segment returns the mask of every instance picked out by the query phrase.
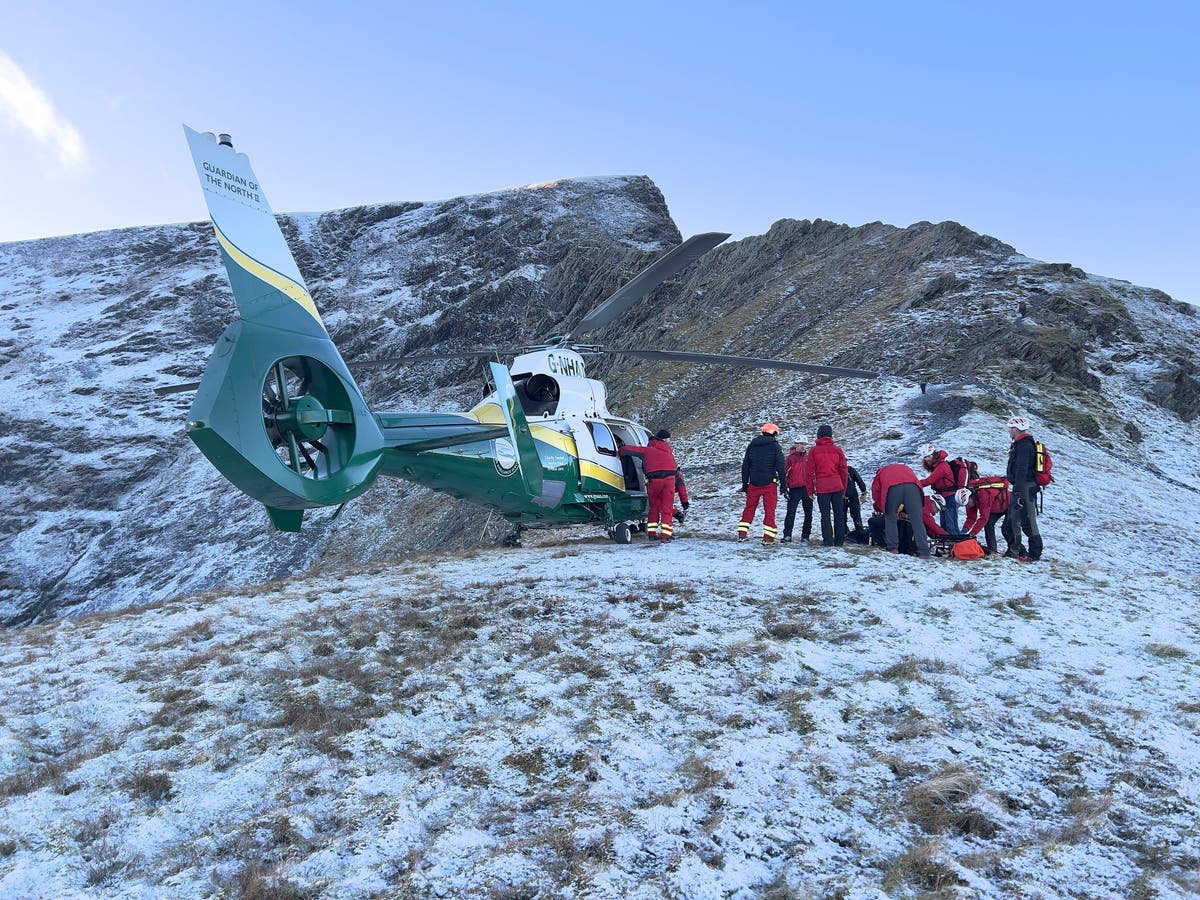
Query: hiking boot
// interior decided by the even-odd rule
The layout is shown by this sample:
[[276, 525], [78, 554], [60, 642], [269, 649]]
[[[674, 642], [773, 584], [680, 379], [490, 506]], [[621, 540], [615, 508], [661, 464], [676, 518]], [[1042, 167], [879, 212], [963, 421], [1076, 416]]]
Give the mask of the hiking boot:
[[1019, 555], [1016, 560], [1021, 563], [1027, 563], [1035, 561], [1033, 557], [1026, 555]]
[[789, 536], [785, 536], [779, 540], [782, 543], [793, 543], [793, 538]]
[[762, 547], [773, 547], [777, 546], [777, 541], [773, 538], [762, 538]]
[[739, 534], [736, 539], [738, 543], [743, 543], [748, 541], [748, 536], [743, 534]]

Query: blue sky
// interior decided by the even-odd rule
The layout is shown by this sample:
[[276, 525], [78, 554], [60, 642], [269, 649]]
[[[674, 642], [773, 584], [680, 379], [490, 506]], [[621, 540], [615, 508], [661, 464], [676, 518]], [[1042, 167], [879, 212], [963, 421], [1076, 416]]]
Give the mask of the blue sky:
[[276, 211], [308, 211], [395, 200], [431, 200], [571, 176], [647, 174], [659, 185], [683, 234], [722, 229], [739, 236], [764, 233], [777, 218], [825, 218], [850, 224], [953, 220], [1008, 242], [1027, 255], [1164, 289], [1178, 298], [1200, 303], [1200, 146], [1200, 3], [849, 3], [845, 4], [765, 3], [344, 3], [34, 3], [0, 0], [0, 241], [207, 217], [180, 126], [229, 132], [252, 160]]

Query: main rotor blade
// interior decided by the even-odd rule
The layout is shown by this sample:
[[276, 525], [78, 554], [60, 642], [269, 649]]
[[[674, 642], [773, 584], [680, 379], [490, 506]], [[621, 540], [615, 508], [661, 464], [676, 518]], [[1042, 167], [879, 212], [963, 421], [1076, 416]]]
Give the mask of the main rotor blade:
[[412, 354], [404, 356], [371, 359], [347, 360], [349, 366], [359, 368], [392, 365], [401, 365], [425, 361], [446, 360], [468, 358], [479, 358], [498, 359], [502, 357], [512, 355], [512, 349], [494, 348], [440, 353]]
[[197, 382], [183, 383], [174, 385], [155, 387], [153, 390], [156, 395], [162, 396], [196, 390], [199, 386], [201, 382]]
[[597, 329], [616, 319], [661, 283], [686, 267], [706, 252], [730, 237], [729, 233], [705, 233], [693, 236], [651, 264], [586, 315], [575, 328], [575, 333], [583, 333]]
[[604, 348], [601, 352], [642, 358], [646, 359], [759, 368], [792, 370], [841, 377], [873, 378], [880, 377], [883, 373], [864, 370], [810, 364], [784, 360], [679, 351]]

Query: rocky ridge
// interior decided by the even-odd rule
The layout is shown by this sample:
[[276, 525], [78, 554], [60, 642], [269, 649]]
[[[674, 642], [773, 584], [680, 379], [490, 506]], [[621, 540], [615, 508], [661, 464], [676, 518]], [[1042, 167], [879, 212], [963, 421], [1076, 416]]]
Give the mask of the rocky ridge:
[[[803, 432], [825, 417], [836, 420], [863, 468], [949, 429], [971, 408], [1004, 417], [1016, 406], [1116, 454], [1144, 460], [1181, 484], [1200, 482], [1195, 453], [1165, 457], [1179, 439], [1194, 448], [1200, 389], [1194, 309], [1154, 290], [1023, 257], [1006, 244], [953, 223], [850, 227], [820, 220], [781, 220], [766, 233], [719, 247], [593, 338], [604, 344], [776, 356], [890, 372], [872, 389], [809, 377], [595, 358], [589, 373], [607, 379], [612, 408], [708, 441], [726, 454], [697, 464], [724, 478], [752, 424], [766, 415]], [[220, 480], [181, 433], [188, 397], [160, 401], [150, 387], [197, 377], [217, 336], [235, 312], [208, 224], [193, 223], [0, 245], [0, 376], [11, 399], [0, 419], [0, 493], [11, 513], [0, 527], [0, 615], [8, 625], [216, 587], [256, 583], [292, 573], [390, 559], [398, 553], [488, 542], [504, 529], [486, 513], [403, 482], [380, 483], [333, 522], [318, 513], [300, 536], [271, 534], [262, 511]], [[612, 290], [680, 238], [659, 191], [648, 178], [579, 179], [431, 204], [399, 203], [279, 218], [328, 326], [346, 359], [533, 342], [564, 331]], [[359, 382], [376, 409], [465, 409], [482, 386], [477, 362], [463, 361], [364, 372]], [[913, 405], [913, 431], [873, 429], [878, 405], [899, 402]], [[1145, 404], [1170, 412], [1183, 429], [1172, 436], [1142, 433]], [[916, 393], [915, 380], [935, 385], [928, 397]]]

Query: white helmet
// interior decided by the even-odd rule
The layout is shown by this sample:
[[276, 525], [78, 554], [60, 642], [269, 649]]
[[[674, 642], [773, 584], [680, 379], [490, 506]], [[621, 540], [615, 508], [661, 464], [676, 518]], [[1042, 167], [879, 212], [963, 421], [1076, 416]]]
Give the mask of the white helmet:
[[957, 490], [955, 496], [957, 503], [960, 507], [965, 507], [971, 499], [971, 491], [965, 487]]
[[921, 458], [925, 458], [933, 455], [936, 451], [936, 449], [932, 443], [926, 443], [921, 446], [920, 451], [919, 450]]
[[1010, 428], [1017, 428], [1018, 430], [1025, 431], [1029, 430], [1029, 422], [1027, 418], [1023, 416], [1013, 416], [1008, 420], [1007, 427]]

